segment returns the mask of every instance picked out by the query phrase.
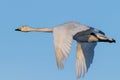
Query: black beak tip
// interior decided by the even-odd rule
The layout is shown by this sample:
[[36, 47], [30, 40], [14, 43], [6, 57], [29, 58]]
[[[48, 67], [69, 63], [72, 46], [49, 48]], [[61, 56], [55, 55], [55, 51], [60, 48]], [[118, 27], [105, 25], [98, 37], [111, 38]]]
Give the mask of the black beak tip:
[[21, 31], [19, 29], [15, 29], [15, 31]]

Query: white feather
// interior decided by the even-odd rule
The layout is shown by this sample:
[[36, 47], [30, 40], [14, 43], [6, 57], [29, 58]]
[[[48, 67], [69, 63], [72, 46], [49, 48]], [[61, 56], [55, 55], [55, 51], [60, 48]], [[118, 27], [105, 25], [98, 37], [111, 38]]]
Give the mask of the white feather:
[[76, 77], [78, 78], [82, 76], [83, 77], [87, 71], [89, 67], [92, 62], [94, 54], [94, 49], [96, 45], [96, 41], [95, 43], [77, 43], [77, 48], [76, 52], [77, 50], [76, 54], [77, 52], [76, 57]]
[[[90, 65], [92, 62], [94, 54], [94, 49], [96, 45], [96, 43], [98, 40], [99, 39], [95, 40], [93, 40], [96, 38], [102, 39], [104, 42], [104, 40], [108, 40], [110, 42], [115, 42], [115, 40], [111, 38], [107, 38], [103, 32], [94, 28], [74, 22], [71, 22], [67, 23], [57, 26], [53, 28], [31, 28], [27, 26], [23, 26], [15, 30], [17, 31], [28, 32], [32, 31], [41, 32], [53, 32], [54, 40], [54, 47], [56, 58], [56, 60], [58, 68], [62, 69], [64, 67], [64, 63], [69, 55], [71, 47], [72, 41], [73, 39], [77, 41], [78, 42], [77, 44], [76, 61], [76, 74], [77, 78], [78, 78], [85, 75], [85, 74], [90, 66]], [[93, 33], [97, 36], [95, 37], [94, 35], [94, 38], [92, 37], [93, 39], [91, 39], [94, 43], [88, 43], [88, 38], [89, 38], [91, 33]]]

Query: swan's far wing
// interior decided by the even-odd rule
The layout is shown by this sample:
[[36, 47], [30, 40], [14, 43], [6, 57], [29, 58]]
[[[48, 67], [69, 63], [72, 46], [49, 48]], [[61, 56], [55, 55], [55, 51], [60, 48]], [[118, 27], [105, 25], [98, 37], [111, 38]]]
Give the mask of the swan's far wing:
[[92, 43], [86, 43], [88, 42], [84, 43], [77, 43], [77, 47], [76, 60], [76, 77], [78, 78], [85, 75], [85, 74], [90, 66], [90, 65], [92, 62], [94, 54], [94, 49], [97, 43], [96, 42]]
[[56, 31], [55, 29], [53, 33], [54, 37], [54, 49], [55, 51], [57, 64], [58, 68], [62, 69], [64, 67], [64, 63], [70, 52], [72, 40], [73, 40], [71, 35], [68, 34], [70, 33], [66, 30], [63, 30], [60, 28], [61, 29], [57, 28]]

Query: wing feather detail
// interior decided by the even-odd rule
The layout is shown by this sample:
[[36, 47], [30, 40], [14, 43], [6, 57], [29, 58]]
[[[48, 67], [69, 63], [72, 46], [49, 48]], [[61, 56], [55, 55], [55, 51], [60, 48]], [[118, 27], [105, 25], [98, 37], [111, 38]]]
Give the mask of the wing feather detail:
[[77, 78], [84, 77], [85, 74], [90, 66], [90, 65], [92, 62], [94, 54], [94, 49], [97, 43], [96, 42], [92, 43], [86, 43], [88, 42], [84, 43], [79, 43], [81, 42], [77, 43], [77, 48], [76, 52], [77, 50], [76, 57], [76, 76]]
[[56, 60], [58, 68], [62, 69], [64, 66], [64, 64], [66, 60], [69, 55], [71, 47], [72, 41], [73, 40], [71, 34], [70, 36], [66, 30], [63, 30], [59, 29], [59, 31], [55, 30], [54, 31], [53, 36], [54, 34], [54, 47], [56, 58]]

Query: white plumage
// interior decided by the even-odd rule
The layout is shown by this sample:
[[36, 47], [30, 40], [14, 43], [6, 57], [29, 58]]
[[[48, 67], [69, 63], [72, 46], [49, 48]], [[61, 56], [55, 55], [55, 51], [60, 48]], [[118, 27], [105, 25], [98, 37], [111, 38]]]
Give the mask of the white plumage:
[[79, 78], [82, 76], [84, 76], [90, 66], [90, 65], [92, 62], [94, 54], [94, 49], [98, 41], [99, 42], [115, 42], [115, 40], [111, 38], [107, 38], [103, 32], [94, 28], [84, 25], [80, 24], [76, 22], [69, 22], [55, 27], [53, 28], [31, 28], [27, 26], [23, 26], [15, 30], [17, 31], [28, 32], [32, 31], [43, 32], [53, 32], [54, 40], [54, 47], [56, 58], [56, 60], [58, 68], [62, 69], [64, 67], [64, 63], [68, 56], [70, 52], [71, 48], [72, 41], [75, 40], [77, 41], [76, 54], [76, 77]]

